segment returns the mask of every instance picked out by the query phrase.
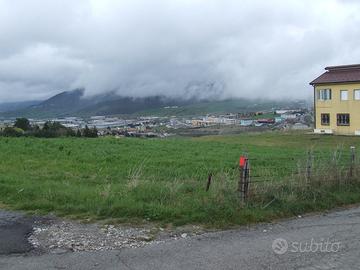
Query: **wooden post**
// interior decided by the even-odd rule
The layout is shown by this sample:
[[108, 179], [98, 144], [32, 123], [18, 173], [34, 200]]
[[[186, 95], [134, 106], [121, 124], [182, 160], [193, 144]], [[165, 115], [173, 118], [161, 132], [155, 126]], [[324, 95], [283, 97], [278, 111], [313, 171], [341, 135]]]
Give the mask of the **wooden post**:
[[208, 179], [206, 187], [206, 193], [209, 189], [211, 184], [212, 178], [212, 173], [209, 173], [208, 178]]
[[239, 169], [240, 175], [238, 185], [238, 190], [242, 203], [243, 203], [247, 200], [248, 196], [249, 187], [250, 173], [249, 169], [250, 169], [248, 158], [246, 156], [242, 156], [241, 158], [240, 156]]
[[350, 161], [350, 165], [349, 176], [352, 177], [353, 177], [354, 173], [355, 159], [355, 146], [351, 146], [350, 148], [351, 154]]
[[242, 201], [243, 195], [243, 190], [244, 174], [244, 167], [240, 165], [239, 168], [239, 176], [238, 189], [239, 195]]
[[338, 164], [340, 160], [340, 153], [339, 149], [336, 149], [333, 154], [333, 156], [331, 166], [332, 170], [332, 174], [334, 174], [334, 180], [336, 184], [337, 184], [339, 188], [341, 184], [342, 177], [340, 169], [341, 166], [337, 166], [340, 164]]
[[243, 198], [244, 196], [244, 201], [247, 201], [249, 196], [249, 191], [250, 175], [250, 166], [249, 161], [250, 160], [246, 159], [245, 169], [244, 170], [245, 174], [244, 189], [244, 193]]
[[310, 150], [308, 152], [307, 164], [306, 169], [306, 179], [308, 185], [310, 182], [311, 175], [312, 165], [312, 154]]

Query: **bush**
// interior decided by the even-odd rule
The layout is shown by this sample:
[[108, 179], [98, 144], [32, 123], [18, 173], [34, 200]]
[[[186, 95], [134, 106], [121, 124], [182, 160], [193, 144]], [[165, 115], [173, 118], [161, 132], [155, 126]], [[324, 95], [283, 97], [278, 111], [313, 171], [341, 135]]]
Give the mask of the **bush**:
[[9, 137], [19, 137], [24, 135], [24, 130], [20, 129], [22, 128], [12, 127], [6, 127], [2, 132], [2, 136]]

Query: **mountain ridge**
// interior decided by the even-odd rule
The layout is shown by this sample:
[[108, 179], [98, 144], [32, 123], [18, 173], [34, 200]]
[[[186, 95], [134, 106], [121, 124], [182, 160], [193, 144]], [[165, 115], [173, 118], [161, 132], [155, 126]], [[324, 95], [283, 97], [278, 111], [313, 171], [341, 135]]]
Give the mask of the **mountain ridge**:
[[169, 106], [182, 105], [192, 103], [189, 101], [177, 100], [160, 96], [141, 97], [137, 98], [120, 96], [111, 92], [103, 94], [87, 97], [84, 94], [84, 89], [75, 89], [71, 91], [64, 91], [53, 96], [43, 101], [24, 108], [4, 112], [0, 112], [0, 117], [17, 117], [40, 118], [76, 116], [108, 115], [131, 114], [144, 110], [162, 108], [160, 107]]
[[25, 117], [37, 119], [76, 116], [87, 117], [97, 115], [104, 115], [108, 116], [115, 115], [146, 115], [169, 116], [201, 115], [211, 113], [248, 112], [248, 111], [269, 110], [276, 108], [297, 108], [306, 106], [306, 101], [278, 101], [242, 99], [211, 100], [191, 98], [193, 99], [176, 99], [163, 96], [158, 96], [140, 97], [136, 98], [132, 97], [120, 96], [112, 92], [86, 97], [84, 89], [74, 89], [74, 90], [61, 92], [43, 101], [15, 110], [0, 112], [0, 117], [5, 118]]

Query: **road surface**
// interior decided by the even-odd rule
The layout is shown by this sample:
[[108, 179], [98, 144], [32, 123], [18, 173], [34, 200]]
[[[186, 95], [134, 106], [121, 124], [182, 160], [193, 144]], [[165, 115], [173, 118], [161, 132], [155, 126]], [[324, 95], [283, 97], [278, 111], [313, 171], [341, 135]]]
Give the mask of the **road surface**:
[[3, 254], [18, 253], [22, 253], [29, 252], [32, 247], [27, 241], [27, 237], [32, 231], [34, 219], [33, 217], [27, 217], [22, 214], [14, 212], [4, 211], [0, 211], [0, 257], [2, 253]]
[[[94, 269], [142, 269], [146, 270], [173, 269], [217, 269], [332, 269], [360, 269], [360, 207], [350, 209], [281, 221], [271, 224], [256, 225], [229, 231], [210, 233], [199, 236], [147, 246], [143, 248], [98, 252], [70, 252], [58, 254], [51, 254], [47, 253], [40, 255], [32, 252], [19, 255], [14, 254], [0, 255], [0, 269], [14, 270], [67, 269], [85, 270]], [[5, 234], [0, 233], [1, 241], [6, 241]]]

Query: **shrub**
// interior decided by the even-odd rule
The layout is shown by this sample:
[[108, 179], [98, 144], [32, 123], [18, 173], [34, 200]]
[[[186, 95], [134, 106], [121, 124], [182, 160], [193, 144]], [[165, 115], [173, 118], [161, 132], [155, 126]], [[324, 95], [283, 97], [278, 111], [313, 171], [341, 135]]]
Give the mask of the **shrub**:
[[2, 135], [6, 137], [19, 137], [24, 135], [24, 130], [20, 129], [22, 128], [12, 127], [7, 127], [2, 131]]

